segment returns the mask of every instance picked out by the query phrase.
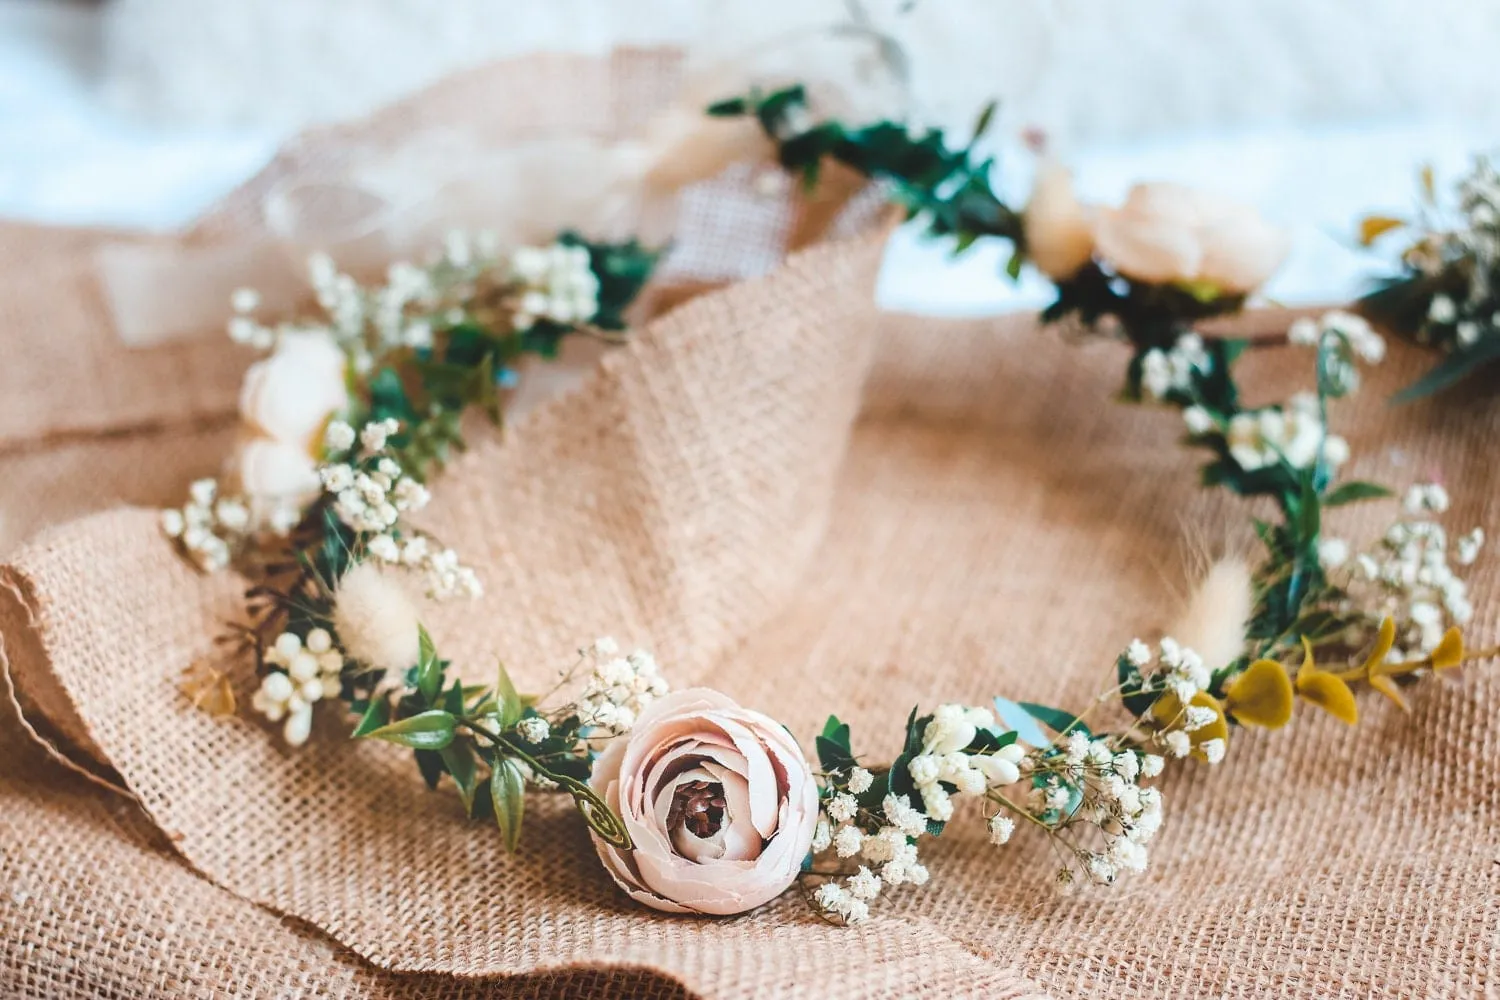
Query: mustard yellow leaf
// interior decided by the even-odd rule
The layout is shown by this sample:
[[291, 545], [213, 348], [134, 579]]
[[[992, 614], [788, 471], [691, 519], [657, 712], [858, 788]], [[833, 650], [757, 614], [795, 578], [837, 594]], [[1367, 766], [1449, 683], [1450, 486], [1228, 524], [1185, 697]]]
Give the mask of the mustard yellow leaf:
[[[1208, 724], [1188, 733], [1194, 756], [1205, 761], [1207, 756], [1198, 749], [1202, 744], [1214, 739], [1223, 740], [1227, 748], [1229, 733], [1228, 725], [1221, 704], [1211, 695], [1200, 691], [1189, 701], [1189, 706], [1210, 709], [1216, 714], [1214, 720]], [[1150, 712], [1159, 729], [1164, 731], [1185, 730], [1186, 716], [1181, 702], [1174, 693], [1168, 692], [1162, 695], [1152, 707]]]
[[1429, 657], [1434, 669], [1440, 670], [1456, 667], [1462, 662], [1464, 655], [1464, 646], [1460, 628], [1452, 627], [1444, 635]]
[[1409, 706], [1395, 681], [1391, 677], [1380, 674], [1373, 674], [1368, 678], [1370, 686], [1378, 691], [1404, 711], [1409, 711]]
[[1388, 232], [1405, 227], [1407, 224], [1405, 220], [1395, 217], [1376, 215], [1362, 217], [1359, 227], [1359, 242], [1364, 246], [1370, 246], [1382, 235]]
[[1368, 674], [1373, 676], [1384, 662], [1394, 643], [1396, 629], [1394, 619], [1388, 616], [1382, 620], [1375, 644], [1364, 662], [1362, 669]]
[[1358, 710], [1353, 694], [1345, 682], [1331, 673], [1305, 665], [1298, 673], [1295, 684], [1297, 692], [1301, 697], [1328, 712], [1347, 724], [1354, 725], [1358, 719]]
[[1276, 661], [1261, 659], [1254, 662], [1228, 685], [1225, 693], [1227, 710], [1238, 722], [1274, 729], [1282, 727], [1289, 722], [1292, 714], [1294, 695], [1292, 684], [1285, 668]]

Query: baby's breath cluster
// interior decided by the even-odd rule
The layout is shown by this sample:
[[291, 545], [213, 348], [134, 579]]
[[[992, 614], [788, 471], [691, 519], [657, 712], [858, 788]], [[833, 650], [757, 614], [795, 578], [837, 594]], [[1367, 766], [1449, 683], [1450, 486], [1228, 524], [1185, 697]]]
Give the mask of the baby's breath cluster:
[[648, 651], [640, 650], [622, 656], [618, 644], [611, 638], [601, 638], [581, 652], [584, 661], [590, 668], [584, 687], [573, 708], [582, 726], [608, 734], [619, 734], [631, 729], [639, 715], [652, 701], [668, 692], [669, 686], [660, 673], [656, 661]]
[[903, 884], [924, 885], [930, 874], [918, 855], [920, 838], [939, 835], [955, 816], [955, 804], [966, 798], [983, 802], [986, 835], [996, 845], [1009, 842], [1018, 820], [1039, 827], [1054, 840], [1067, 872], [1084, 872], [1099, 881], [1112, 881], [1116, 872], [1144, 870], [1145, 846], [1160, 823], [1160, 795], [1137, 785], [1139, 778], [1159, 773], [1161, 759], [1124, 746], [1124, 737], [1093, 738], [1079, 722], [1060, 746], [1041, 738], [1038, 746], [1027, 747], [987, 709], [946, 703], [929, 716], [911, 719], [906, 750], [889, 769], [869, 769], [855, 764], [847, 749], [848, 728], [832, 719], [818, 743], [825, 769], [825, 797], [812, 844], [814, 856], [832, 852], [836, 870], [810, 870], [821, 881], [813, 893], [814, 902], [825, 914], [851, 924], [867, 918], [871, 902], [889, 888]]
[[253, 528], [250, 507], [242, 497], [220, 495], [218, 482], [210, 477], [191, 483], [188, 502], [180, 509], [167, 509], [160, 513], [161, 530], [170, 538], [177, 540], [185, 554], [204, 571], [215, 571], [227, 567], [236, 551], [242, 546]]
[[522, 247], [515, 252], [510, 261], [510, 271], [518, 286], [514, 301], [513, 323], [518, 330], [530, 330], [540, 319], [564, 325], [590, 321], [598, 310], [599, 280], [592, 270], [589, 252], [585, 247], [556, 244], [549, 247]]
[[386, 565], [403, 567], [424, 573], [429, 596], [440, 599], [456, 596], [480, 597], [483, 587], [473, 569], [461, 565], [454, 550], [435, 546], [430, 538], [405, 524], [404, 515], [421, 510], [430, 501], [430, 491], [404, 468], [389, 443], [401, 429], [398, 421], [388, 418], [367, 423], [357, 434], [349, 424], [337, 420], [329, 425], [325, 440], [329, 460], [317, 470], [332, 510], [341, 522], [354, 532], [356, 544], [372, 559]]
[[1437, 483], [1411, 486], [1404, 498], [1404, 515], [1364, 551], [1351, 555], [1347, 541], [1329, 537], [1322, 542], [1319, 552], [1332, 578], [1346, 591], [1345, 604], [1351, 610], [1364, 610], [1375, 620], [1388, 617], [1395, 622], [1396, 635], [1391, 657], [1395, 662], [1419, 661], [1433, 652], [1451, 627], [1468, 625], [1475, 613], [1466, 582], [1453, 566], [1467, 567], [1477, 559], [1485, 542], [1484, 530], [1478, 527], [1452, 540], [1436, 516], [1445, 513], [1451, 504], [1447, 490]]

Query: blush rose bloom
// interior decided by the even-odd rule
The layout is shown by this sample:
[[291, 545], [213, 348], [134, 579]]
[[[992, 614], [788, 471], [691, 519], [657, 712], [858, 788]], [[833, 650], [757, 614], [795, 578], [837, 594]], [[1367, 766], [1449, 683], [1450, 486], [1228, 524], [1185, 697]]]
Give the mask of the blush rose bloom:
[[1266, 222], [1252, 207], [1173, 183], [1147, 183], [1134, 186], [1120, 208], [1100, 208], [1094, 231], [1097, 254], [1123, 275], [1134, 280], [1151, 283], [1202, 281], [1229, 293], [1244, 294], [1264, 283], [1282, 263], [1291, 247], [1288, 233]]
[[1095, 245], [1091, 210], [1082, 205], [1074, 193], [1071, 171], [1049, 159], [1039, 167], [1030, 198], [1024, 212], [1025, 243], [1027, 256], [1044, 274], [1055, 281], [1063, 281], [1073, 276], [1091, 259]]
[[621, 818], [635, 848], [622, 852], [595, 836], [595, 847], [607, 870], [623, 890], [638, 902], [666, 912], [729, 915], [751, 910], [778, 896], [794, 881], [810, 848], [818, 816], [818, 788], [799, 746], [778, 722], [707, 688], [671, 692], [644, 709], [629, 735], [615, 739], [595, 763], [589, 784]]

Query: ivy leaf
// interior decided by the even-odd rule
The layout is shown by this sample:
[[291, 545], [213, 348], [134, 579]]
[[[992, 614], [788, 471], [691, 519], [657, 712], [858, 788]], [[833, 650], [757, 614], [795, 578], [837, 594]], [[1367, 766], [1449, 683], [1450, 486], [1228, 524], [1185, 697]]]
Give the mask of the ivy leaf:
[[1364, 481], [1351, 481], [1340, 485], [1326, 494], [1322, 501], [1324, 507], [1336, 507], [1363, 500], [1389, 497], [1393, 495], [1391, 490], [1378, 484]]
[[1019, 707], [1034, 718], [1060, 734], [1077, 730], [1088, 736], [1092, 736], [1091, 731], [1076, 716], [1059, 709], [1035, 703], [1019, 702]]
[[816, 737], [815, 745], [821, 767], [826, 772], [842, 772], [846, 774], [856, 765], [851, 748], [851, 731], [848, 725], [831, 715], [825, 724], [822, 734]]
[[379, 739], [418, 749], [439, 750], [451, 743], [454, 737], [456, 720], [453, 715], [445, 711], [433, 709], [375, 729], [365, 734], [365, 738]]
[[495, 690], [495, 696], [498, 706], [501, 729], [508, 729], [521, 719], [526, 705], [517, 691], [504, 665], [497, 661], [497, 678]]
[[425, 627], [419, 625], [419, 657], [416, 674], [416, 687], [425, 704], [430, 705], [434, 704], [442, 688], [443, 676], [443, 666], [437, 655], [433, 642]]
[[471, 744], [465, 741], [456, 741], [439, 751], [444, 768], [453, 779], [465, 808], [466, 815], [472, 816], [477, 784], [476, 778], [477, 762]]
[[494, 815], [506, 849], [513, 854], [518, 846], [524, 812], [525, 779], [516, 761], [508, 757], [499, 757], [491, 770], [490, 791]]
[[368, 736], [373, 732], [387, 725], [390, 720], [390, 708], [388, 700], [381, 698], [371, 701], [352, 733], [353, 738]]

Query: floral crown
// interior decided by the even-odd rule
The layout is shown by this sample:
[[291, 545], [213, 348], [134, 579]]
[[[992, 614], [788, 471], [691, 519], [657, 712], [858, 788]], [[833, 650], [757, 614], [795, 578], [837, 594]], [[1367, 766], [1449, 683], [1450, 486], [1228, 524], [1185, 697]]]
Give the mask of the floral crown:
[[[246, 431], [224, 482], [198, 481], [184, 508], [162, 512], [163, 529], [205, 571], [236, 564], [251, 578], [247, 619], [224, 636], [226, 657], [253, 655], [261, 680], [250, 705], [295, 746], [307, 741], [318, 704], [338, 703], [353, 716], [353, 735], [408, 746], [429, 786], [452, 783], [469, 815], [492, 818], [509, 848], [519, 843], [528, 791], [567, 793], [584, 816], [605, 869], [630, 897], [662, 911], [727, 915], [754, 908], [799, 883], [818, 912], [838, 922], [860, 922], [883, 892], [929, 881], [920, 846], [956, 820], [955, 803], [972, 798], [995, 845], [1027, 827], [1054, 846], [1056, 884], [1107, 883], [1144, 868], [1164, 811], [1154, 780], [1171, 761], [1221, 762], [1238, 727], [1283, 728], [1302, 701], [1353, 725], [1360, 715], [1354, 688], [1367, 685], [1404, 707], [1413, 681], [1495, 653], [1466, 650], [1460, 630], [1474, 614], [1461, 570], [1480, 555], [1482, 530], [1451, 537], [1439, 521], [1450, 500], [1440, 484], [1410, 486], [1400, 518], [1365, 551], [1323, 533], [1324, 510], [1393, 495], [1377, 483], [1339, 479], [1351, 449], [1327, 428], [1335, 403], [1358, 389], [1360, 366], [1381, 361], [1385, 344], [1362, 318], [1342, 311], [1294, 322], [1284, 339], [1307, 348], [1317, 390], [1254, 408], [1242, 403], [1232, 366], [1254, 342], [1201, 336], [1195, 322], [1239, 310], [1285, 255], [1286, 237], [1246, 208], [1170, 185], [1140, 185], [1120, 208], [1086, 208], [1075, 199], [1065, 172], [1045, 169], [1025, 211], [1012, 210], [989, 187], [990, 164], [933, 131], [918, 136], [889, 121], [856, 128], [809, 119], [800, 87], [719, 102], [709, 112], [761, 132], [783, 166], [811, 180], [829, 158], [883, 183], [895, 201], [963, 249], [985, 235], [1012, 242], [1011, 274], [1029, 260], [1056, 282], [1058, 300], [1043, 313], [1128, 346], [1124, 399], [1178, 408], [1189, 445], [1207, 455], [1202, 482], [1273, 501], [1278, 517], [1252, 522], [1263, 549], [1258, 563], [1226, 558], [1207, 571], [1174, 638], [1124, 642], [1096, 699], [1075, 711], [1020, 700], [909, 710], [896, 759], [881, 764], [857, 753], [850, 727], [832, 715], [813, 741], [816, 765], [778, 722], [708, 689], [672, 691], [652, 656], [600, 638], [582, 649], [549, 695], [522, 695], [502, 665], [491, 684], [469, 687], [451, 676], [400, 576], [416, 574], [436, 600], [479, 594], [480, 576], [410, 522], [451, 452], [463, 446], [461, 416], [476, 406], [498, 421], [524, 355], [554, 356], [563, 337], [623, 338], [624, 313], [649, 277], [657, 255], [634, 243], [596, 244], [566, 233], [551, 246], [502, 252], [495, 238], [454, 236], [429, 265], [394, 264], [384, 285], [366, 288], [319, 257], [309, 271], [322, 315], [271, 327], [256, 321], [254, 292], [236, 293], [230, 337], [269, 352], [248, 371], [240, 403]], [[184, 689], [210, 712], [236, 710], [224, 662], [195, 664]]]

